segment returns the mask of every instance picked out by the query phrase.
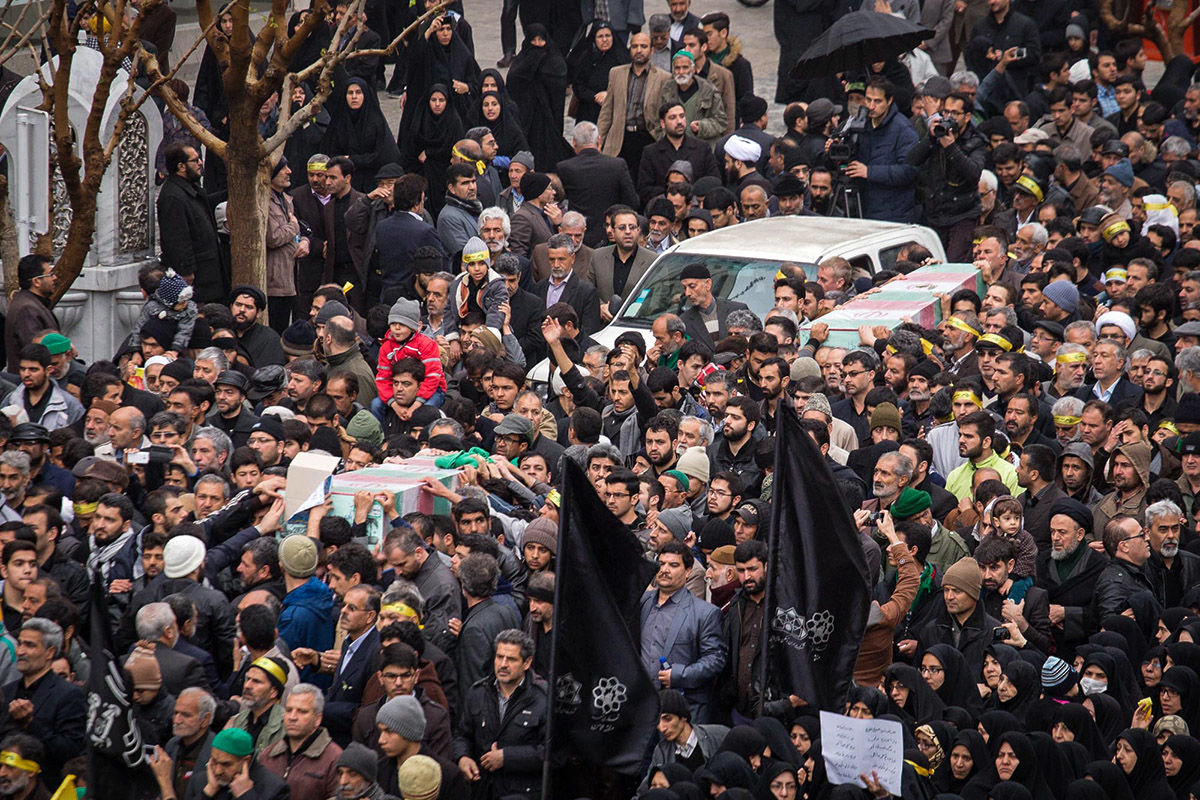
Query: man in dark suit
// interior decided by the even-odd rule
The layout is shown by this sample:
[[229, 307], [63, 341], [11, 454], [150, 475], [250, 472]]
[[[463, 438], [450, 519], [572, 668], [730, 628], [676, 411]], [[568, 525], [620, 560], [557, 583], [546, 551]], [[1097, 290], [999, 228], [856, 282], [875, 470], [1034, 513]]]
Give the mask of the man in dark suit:
[[401, 297], [415, 300], [413, 256], [420, 247], [430, 246], [442, 255], [445, 265], [449, 266], [444, 247], [435, 227], [423, 219], [426, 180], [412, 173], [398, 180], [393, 188], [394, 211], [376, 226], [376, 246], [380, 256], [379, 261], [383, 267], [381, 301], [388, 305]]
[[541, 332], [541, 324], [546, 312], [546, 306], [537, 295], [520, 288], [521, 274], [519, 259], [515, 254], [505, 253], [496, 258], [494, 268], [504, 279], [506, 288], [509, 294], [509, 303], [511, 314], [509, 325], [513, 334], [518, 340], [525, 355], [526, 364], [536, 364], [546, 355], [546, 344]]
[[350, 743], [354, 716], [362, 702], [362, 694], [368, 680], [378, 671], [380, 662], [380, 639], [376, 623], [380, 610], [380, 592], [372, 586], [358, 585], [346, 592], [340, 614], [339, 625], [346, 633], [332, 683], [327, 691], [323, 717], [325, 726], [336, 743], [343, 747]]
[[87, 706], [83, 691], [52, 671], [51, 663], [62, 654], [63, 632], [60, 626], [46, 619], [36, 617], [24, 622], [17, 639], [15, 664], [21, 676], [4, 687], [10, 718], [20, 731], [38, 739], [45, 747], [45, 758], [41, 765], [43, 778], [49, 785], [56, 785], [64, 762], [84, 752], [86, 741], [85, 719]]
[[582, 334], [589, 335], [601, 328], [598, 296], [595, 287], [579, 278], [573, 271], [574, 255], [570, 238], [564, 234], [555, 234], [548, 242], [548, 255], [551, 271], [550, 276], [537, 284], [535, 291], [545, 309], [559, 302], [569, 303], [579, 314]]
[[137, 611], [135, 623], [139, 640], [154, 643], [154, 653], [161, 673], [163, 688], [177, 698], [186, 687], [198, 687], [206, 691], [210, 690], [209, 680], [202, 665], [195, 658], [173, 648], [180, 635], [175, 616], [168, 604], [164, 602], [148, 603]]
[[[183, 797], [197, 765], [203, 770], [208, 761], [215, 732], [211, 729], [216, 706], [214, 697], [199, 689], [191, 688], [185, 690], [176, 698], [173, 721], [174, 736], [168, 741], [164, 749], [169, 760], [160, 759], [152, 765], [161, 789], [173, 788], [175, 798]], [[163, 791], [164, 797], [169, 793]]]
[[1109, 340], [1100, 340], [1093, 349], [1092, 373], [1095, 378], [1095, 383], [1080, 387], [1075, 396], [1085, 402], [1095, 399], [1105, 400], [1113, 409], [1119, 410], [1127, 406], [1136, 406], [1142, 402], [1143, 390], [1131, 382], [1125, 372], [1128, 362], [1128, 356], [1119, 343]]
[[563, 184], [565, 194], [573, 209], [583, 214], [587, 220], [587, 230], [583, 241], [590, 246], [597, 247], [605, 242], [604, 210], [617, 203], [633, 206], [637, 206], [638, 196], [627, 165], [623, 159], [602, 154], [599, 149], [599, 135], [597, 126], [590, 122], [580, 122], [575, 125], [572, 135], [572, 145], [576, 155], [558, 163], [556, 170]]
[[685, 296], [691, 306], [679, 316], [686, 326], [689, 338], [701, 343], [710, 350], [715, 349], [715, 342], [728, 335], [727, 318], [732, 311], [748, 308], [744, 303], [713, 297], [711, 274], [706, 266], [700, 263], [684, 266], [680, 276]]
[[597, 249], [592, 258], [593, 279], [596, 286], [598, 298], [602, 301], [601, 310], [602, 319], [606, 322], [611, 320], [616, 308], [612, 307], [611, 300], [615, 294], [626, 296], [657, 257], [653, 250], [638, 245], [641, 228], [636, 212], [629, 206], [612, 212], [612, 226], [615, 244]]
[[329, 157], [324, 154], [314, 154], [307, 162], [307, 184], [301, 184], [291, 191], [295, 212], [301, 228], [301, 237], [296, 254], [296, 287], [295, 314], [302, 319], [307, 319], [312, 296], [321, 284], [332, 280], [335, 253], [332, 244], [334, 236], [334, 208], [326, 183], [326, 170]]

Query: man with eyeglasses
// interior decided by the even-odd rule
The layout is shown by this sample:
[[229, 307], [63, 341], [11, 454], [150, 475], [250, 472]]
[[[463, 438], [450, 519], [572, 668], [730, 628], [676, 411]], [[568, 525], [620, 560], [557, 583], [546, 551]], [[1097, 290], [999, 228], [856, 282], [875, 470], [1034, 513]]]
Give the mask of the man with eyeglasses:
[[403, 642], [391, 641], [382, 648], [380, 669], [378, 675], [380, 684], [385, 694], [376, 702], [362, 706], [355, 717], [353, 729], [353, 740], [377, 750], [379, 730], [375, 722], [377, 710], [385, 703], [397, 697], [413, 695], [420, 702], [426, 723], [421, 746], [443, 758], [450, 758], [452, 750], [452, 738], [449, 712], [426, 694], [418, 684], [420, 657], [414, 649]]
[[1158, 355], [1153, 355], [1147, 360], [1142, 379], [1143, 398], [1139, 408], [1145, 413], [1151, 430], [1156, 430], [1163, 420], [1174, 420], [1177, 406], [1174, 389], [1176, 382], [1176, 371], [1174, 365], [1168, 360]]
[[32, 253], [21, 258], [17, 267], [19, 289], [9, 301], [5, 323], [5, 346], [8, 357], [7, 368], [10, 373], [17, 374], [19, 367], [19, 353], [24, 346], [33, 343], [36, 335], [47, 330], [60, 331], [60, 325], [48, 302], [55, 289], [55, 274], [53, 260], [43, 255]]
[[975, 128], [971, 121], [974, 105], [973, 101], [963, 94], [955, 93], [946, 97], [941, 113], [930, 120], [930, 130], [907, 155], [908, 164], [918, 167], [926, 190], [925, 212], [930, 224], [942, 239], [949, 259], [953, 261], [970, 261], [973, 229], [982, 212], [981, 201], [977, 188], [985, 163], [988, 142]]
[[1103, 526], [1103, 546], [1111, 561], [1097, 579], [1093, 600], [1094, 619], [1102, 619], [1106, 616], [1120, 613], [1129, 607], [1129, 598], [1137, 591], [1149, 591], [1162, 605], [1164, 598], [1162, 577], [1151, 568], [1145, 567], [1151, 553], [1148, 534], [1135, 517], [1127, 514], [1118, 514]]
[[164, 267], [173, 269], [193, 285], [196, 304], [227, 301], [230, 285], [228, 267], [221, 255], [215, 218], [201, 182], [203, 163], [195, 147], [177, 144], [167, 148], [164, 158], [167, 176], [159, 191], [156, 207], [159, 230], [171, 232], [162, 238], [160, 260]]

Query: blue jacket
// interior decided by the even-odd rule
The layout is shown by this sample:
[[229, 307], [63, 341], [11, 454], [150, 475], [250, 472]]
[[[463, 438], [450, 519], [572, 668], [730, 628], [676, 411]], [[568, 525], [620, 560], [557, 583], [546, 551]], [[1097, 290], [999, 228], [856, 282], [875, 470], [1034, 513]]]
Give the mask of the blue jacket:
[[444, 246], [435, 228], [407, 211], [397, 210], [379, 222], [375, 228], [376, 245], [379, 255], [379, 262], [382, 266], [382, 284], [385, 289], [399, 289], [404, 297], [414, 297], [412, 256], [417, 249], [426, 245], [434, 247], [442, 254], [444, 265], [447, 259]]
[[917, 221], [918, 213], [914, 190], [918, 179], [918, 169], [906, 162], [908, 152], [918, 141], [917, 133], [908, 119], [901, 115], [894, 102], [883, 122], [876, 128], [869, 123], [859, 137], [857, 159], [868, 167], [868, 178], [856, 181], [862, 201], [863, 217], [877, 220], [912, 223]]
[[[671, 687], [681, 691], [693, 709], [693, 722], [708, 722], [703, 717], [697, 721], [696, 712], [710, 702], [714, 685], [728, 658], [722, 630], [720, 610], [715, 606], [697, 598], [684, 587], [674, 597], [679, 606], [671, 622], [663, 653], [642, 653], [644, 662], [664, 658], [671, 667]], [[643, 594], [640, 611], [640, 621], [644, 627], [658, 596], [657, 588]]]
[[[308, 581], [285, 595], [277, 625], [278, 634], [292, 650], [298, 647], [311, 648], [319, 653], [332, 649], [334, 641], [334, 619], [332, 593], [326, 585], [315, 577], [310, 577]], [[304, 674], [312, 667], [307, 667], [301, 673], [301, 680], [308, 680], [313, 676]]]

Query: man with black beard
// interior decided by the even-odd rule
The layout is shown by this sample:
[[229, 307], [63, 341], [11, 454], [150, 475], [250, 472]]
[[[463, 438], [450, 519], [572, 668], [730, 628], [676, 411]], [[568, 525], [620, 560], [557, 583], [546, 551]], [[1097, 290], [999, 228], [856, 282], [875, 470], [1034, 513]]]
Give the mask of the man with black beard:
[[786, 390], [790, 380], [790, 370], [787, 361], [777, 355], [766, 360], [760, 365], [757, 380], [757, 385], [763, 395], [762, 406], [762, 414], [763, 424], [767, 431], [774, 433], [777, 413], [781, 405], [788, 405]]
[[1173, 501], [1164, 499], [1150, 505], [1145, 511], [1145, 528], [1151, 548], [1150, 563], [1152, 568], [1159, 572], [1164, 583], [1166, 607], [1178, 606], [1185, 591], [1200, 582], [1200, 556], [1180, 549], [1179, 544], [1183, 512]]
[[728, 658], [724, 680], [719, 681], [721, 706], [732, 706], [734, 723], [746, 723], [759, 712], [759, 700], [762, 690], [758, 643], [764, 620], [766, 577], [768, 550], [765, 542], [751, 539], [738, 544], [733, 555], [734, 567], [740, 586], [722, 613], [722, 626]]
[[809, 173], [809, 186], [810, 208], [813, 213], [824, 216], [831, 216], [834, 203], [833, 182], [833, 176], [831, 171], [823, 167], [815, 167]]
[[15, 733], [6, 737], [0, 744], [0, 796], [6, 800], [48, 800], [50, 793], [39, 776], [44, 758], [44, 748], [36, 738], [25, 734]]
[[266, 296], [259, 288], [248, 285], [240, 285], [232, 289], [230, 307], [234, 321], [234, 329], [251, 362], [251, 366], [255, 368], [270, 365], [283, 365], [286, 360], [279, 334], [272, 329], [257, 322], [259, 316], [266, 307]]

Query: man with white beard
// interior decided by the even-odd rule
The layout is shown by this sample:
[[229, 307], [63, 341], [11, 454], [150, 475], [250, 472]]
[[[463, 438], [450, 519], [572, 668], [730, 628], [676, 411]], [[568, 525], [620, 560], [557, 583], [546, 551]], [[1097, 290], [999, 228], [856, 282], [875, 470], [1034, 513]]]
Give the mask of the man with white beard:
[[1050, 549], [1039, 553], [1035, 583], [1047, 590], [1052, 631], [1058, 652], [1072, 652], [1074, 647], [1086, 641], [1088, 635], [1085, 621], [1091, 612], [1092, 600], [1097, 580], [1107, 564], [1106, 557], [1085, 544], [1085, 539], [1092, 526], [1092, 513], [1089, 507], [1071, 498], [1060, 498], [1052, 505], [1049, 525]]
[[1163, 499], [1150, 505], [1145, 511], [1145, 528], [1151, 548], [1150, 562], [1163, 578], [1167, 607], [1178, 605], [1185, 591], [1200, 580], [1200, 556], [1180, 549], [1179, 544], [1183, 511], [1170, 500]]

